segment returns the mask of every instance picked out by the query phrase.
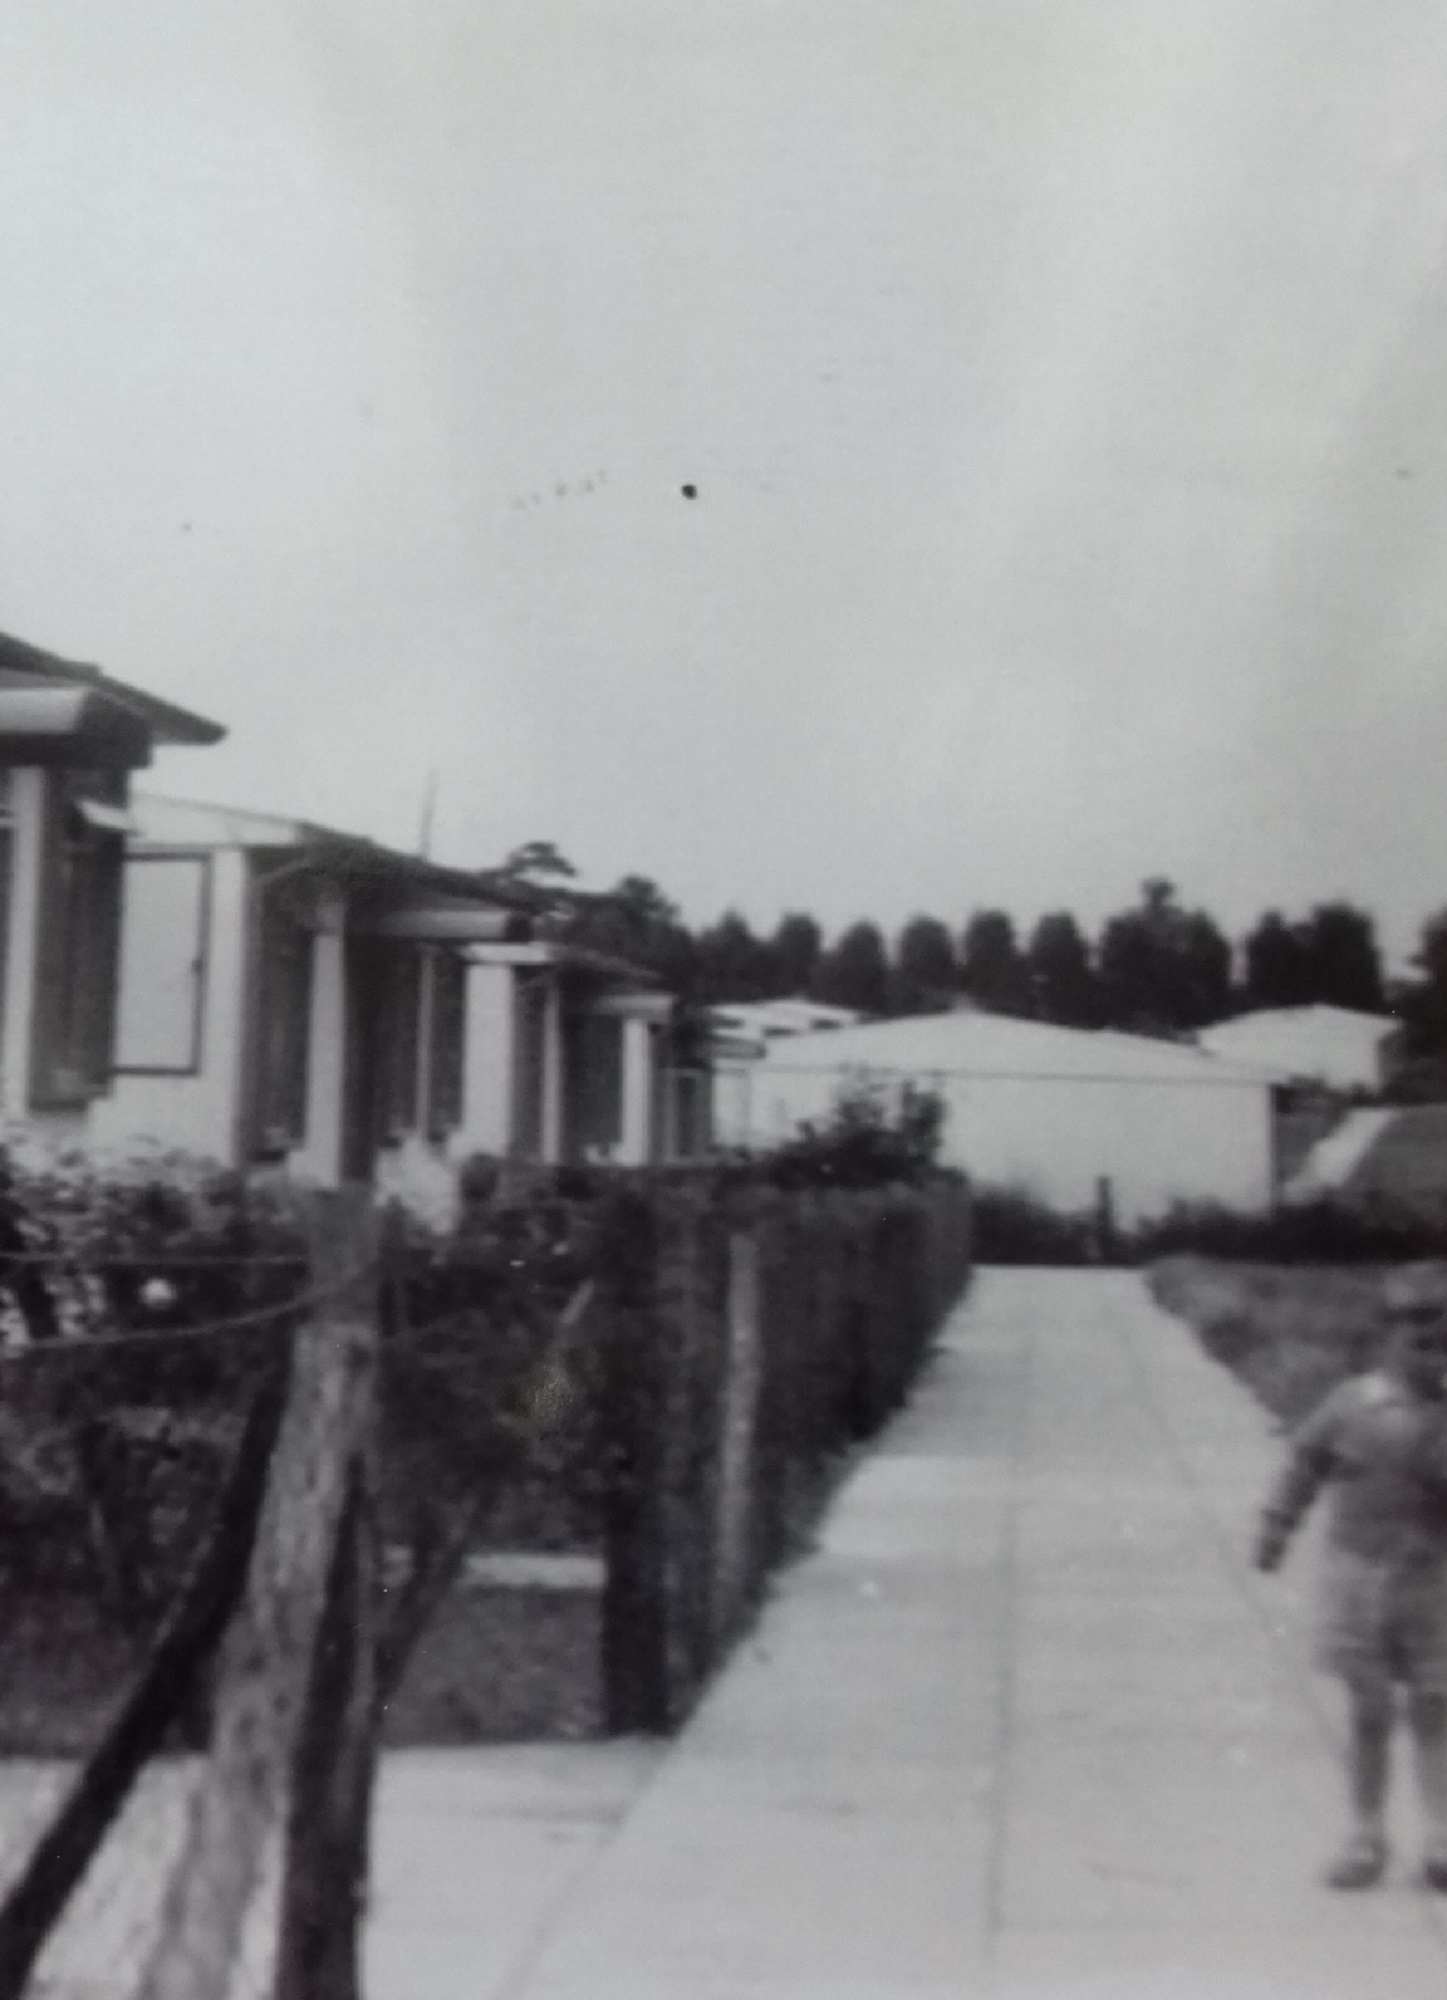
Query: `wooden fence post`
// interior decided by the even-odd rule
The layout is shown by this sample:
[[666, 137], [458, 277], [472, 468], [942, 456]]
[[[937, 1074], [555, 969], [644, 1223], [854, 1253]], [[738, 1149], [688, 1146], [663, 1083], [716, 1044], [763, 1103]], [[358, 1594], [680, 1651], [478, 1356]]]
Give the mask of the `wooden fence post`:
[[241, 1607], [223, 1646], [210, 1750], [192, 1805], [190, 1836], [166, 1891], [160, 1937], [136, 1993], [136, 2000], [225, 2000], [248, 1909], [258, 1888], [270, 1839], [282, 1822], [329, 1584], [339, 1566], [337, 1546], [353, 1489], [358, 1450], [370, 1419], [376, 1346], [374, 1230], [370, 1195], [360, 1189], [311, 1196], [309, 1216], [312, 1286], [322, 1294], [296, 1335], [288, 1398], [273, 1458]]
[[714, 1658], [721, 1657], [749, 1595], [756, 1435], [762, 1375], [760, 1275], [760, 1247], [756, 1227], [732, 1229], [728, 1239], [727, 1332], [719, 1425], [714, 1532], [714, 1570], [712, 1600]]
[[372, 1481], [365, 1453], [358, 1453], [338, 1533], [294, 1761], [286, 1827], [274, 2000], [357, 2000], [360, 1993], [360, 1945], [369, 1870], [370, 1824], [381, 1716], [376, 1698], [375, 1543]]
[[666, 1733], [670, 1722], [665, 1516], [662, 1489], [663, 1432], [668, 1394], [657, 1307], [657, 1284], [662, 1232], [656, 1206], [643, 1196], [627, 1193], [616, 1199], [603, 1227], [607, 1261], [603, 1289], [608, 1317], [600, 1425], [605, 1464], [601, 1505], [606, 1576], [600, 1613], [604, 1724], [608, 1734]]

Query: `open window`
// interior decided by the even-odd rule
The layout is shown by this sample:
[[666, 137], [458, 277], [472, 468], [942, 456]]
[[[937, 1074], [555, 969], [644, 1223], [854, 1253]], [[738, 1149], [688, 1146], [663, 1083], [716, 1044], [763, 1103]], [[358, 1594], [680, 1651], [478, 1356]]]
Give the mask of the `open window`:
[[193, 1075], [202, 1061], [202, 1019], [210, 897], [210, 858], [203, 854], [132, 854], [124, 862], [116, 1058], [116, 1071], [158, 1075]]

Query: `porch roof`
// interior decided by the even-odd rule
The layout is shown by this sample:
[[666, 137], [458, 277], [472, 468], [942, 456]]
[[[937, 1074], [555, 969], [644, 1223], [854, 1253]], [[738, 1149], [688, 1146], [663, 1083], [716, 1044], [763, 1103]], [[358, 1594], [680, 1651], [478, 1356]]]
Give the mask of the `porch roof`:
[[0, 633], [0, 690], [80, 689], [92, 691], [102, 706], [121, 711], [143, 728], [149, 740], [180, 745], [211, 745], [226, 735], [224, 727], [181, 707], [107, 675], [95, 666], [68, 660], [7, 634]]
[[335, 829], [314, 821], [268, 812], [145, 793], [136, 795], [133, 806], [139, 823], [139, 844], [145, 847], [237, 847], [275, 856], [285, 866], [313, 863], [318, 870], [351, 882], [365, 882], [405, 889], [429, 907], [462, 906], [475, 912], [480, 906], [527, 915], [537, 910], [536, 898], [524, 888], [494, 878], [486, 872], [461, 869], [384, 846], [368, 837]]
[[509, 943], [479, 943], [470, 954], [477, 962], [539, 967], [551, 965], [564, 970], [570, 969], [590, 972], [625, 980], [640, 987], [657, 987], [662, 983], [656, 974], [631, 962], [604, 953], [554, 940], [536, 939]]

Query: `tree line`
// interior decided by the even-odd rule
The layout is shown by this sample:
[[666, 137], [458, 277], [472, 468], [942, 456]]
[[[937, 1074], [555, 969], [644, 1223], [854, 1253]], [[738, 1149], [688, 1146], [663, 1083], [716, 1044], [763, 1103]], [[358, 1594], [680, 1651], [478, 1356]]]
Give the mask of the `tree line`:
[[[1004, 909], [977, 909], [957, 930], [938, 915], [915, 914], [891, 939], [874, 920], [856, 920], [831, 940], [810, 913], [789, 911], [770, 932], [757, 933], [736, 909], [693, 930], [655, 881], [633, 874], [606, 896], [563, 901], [569, 940], [646, 968], [694, 1007], [801, 995], [882, 1017], [937, 1011], [965, 1000], [990, 1011], [1077, 1027], [1108, 1027], [1160, 1035], [1186, 1033], [1237, 1011], [1318, 1002], [1378, 1013], [1389, 1003], [1372, 915], [1345, 901], [1324, 902], [1296, 919], [1269, 909], [1241, 942], [1239, 954], [1207, 910], [1183, 906], [1172, 883], [1159, 876], [1145, 881], [1136, 904], [1108, 917], [1091, 938], [1069, 910], [1048, 911], [1025, 936]], [[533, 843], [510, 856], [503, 872], [566, 892], [572, 866], [548, 843]], [[1441, 1025], [1447, 1047], [1447, 919], [1432, 933], [1442, 986]]]

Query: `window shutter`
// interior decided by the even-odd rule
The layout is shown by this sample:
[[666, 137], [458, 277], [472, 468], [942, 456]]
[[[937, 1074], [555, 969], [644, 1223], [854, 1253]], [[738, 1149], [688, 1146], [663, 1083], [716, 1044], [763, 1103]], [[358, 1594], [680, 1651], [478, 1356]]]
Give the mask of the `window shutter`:
[[78, 1108], [110, 1087], [114, 1043], [124, 840], [119, 834], [89, 825], [72, 809], [69, 784], [60, 778], [47, 784], [40, 925], [37, 952], [31, 1103], [35, 1109]]
[[276, 1158], [305, 1139], [308, 1088], [313, 934], [284, 909], [264, 902], [261, 924], [255, 1083], [255, 1151], [260, 1158]]
[[461, 1125], [463, 1116], [464, 1046], [466, 1019], [466, 964], [456, 953], [444, 951], [436, 955], [433, 962], [431, 1023], [429, 1040], [428, 1137], [438, 1142]]
[[420, 958], [415, 946], [389, 949], [384, 963], [382, 982], [382, 1024], [379, 1101], [382, 1117], [381, 1140], [391, 1141], [416, 1128], [418, 1108]]

